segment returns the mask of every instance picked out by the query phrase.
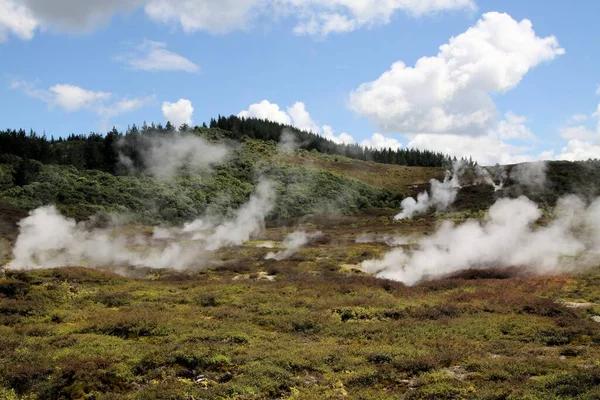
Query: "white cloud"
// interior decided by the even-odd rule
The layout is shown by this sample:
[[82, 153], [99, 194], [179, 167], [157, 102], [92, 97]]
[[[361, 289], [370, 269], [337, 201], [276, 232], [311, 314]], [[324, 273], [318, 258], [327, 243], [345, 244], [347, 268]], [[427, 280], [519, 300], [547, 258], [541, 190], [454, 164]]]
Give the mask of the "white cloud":
[[241, 112], [237, 115], [241, 118], [252, 118], [263, 119], [268, 120], [287, 125], [291, 125], [291, 118], [285, 111], [281, 110], [277, 104], [271, 103], [267, 100], [264, 100], [259, 103], [250, 105], [249, 109]]
[[316, 132], [325, 138], [337, 144], [353, 144], [355, 141], [353, 137], [348, 133], [344, 132], [338, 135], [336, 135], [332, 127], [328, 125], [324, 125], [322, 128], [322, 131]]
[[418, 60], [413, 68], [398, 61], [375, 81], [363, 84], [351, 94], [350, 99], [352, 110], [369, 118], [384, 132], [395, 132], [480, 135], [486, 133], [497, 121], [497, 110], [489, 94], [505, 92], [514, 88], [530, 69], [545, 61], [551, 60], [564, 53], [554, 36], [541, 38], [536, 35], [529, 20], [516, 21], [507, 14], [493, 12], [484, 14], [477, 24], [440, 47], [439, 53], [434, 57], [424, 57]]
[[204, 31], [214, 34], [224, 34], [232, 31], [250, 29], [259, 17], [276, 21], [286, 17], [295, 17], [296, 21], [294, 31], [299, 34], [304, 34], [324, 36], [328, 34], [352, 31], [360, 28], [389, 23], [392, 17], [398, 12], [404, 12], [417, 17], [442, 11], [463, 9], [472, 10], [476, 8], [474, 0], [97, 0], [0, 0], [0, 39], [7, 30], [25, 39], [31, 39], [37, 26], [71, 32], [87, 32], [105, 24], [117, 13], [126, 13], [140, 7], [150, 19], [159, 23], [180, 26], [184, 32]]
[[588, 118], [589, 117], [585, 114], [576, 114], [572, 116], [571, 117], [568, 122], [570, 123], [574, 123], [586, 121]]
[[295, 127], [301, 130], [309, 131], [319, 135], [338, 144], [350, 144], [354, 143], [354, 138], [346, 132], [336, 135], [332, 127], [328, 125], [319, 126], [319, 124], [312, 119], [303, 102], [297, 102], [285, 111], [281, 109], [278, 104], [272, 103], [266, 99], [258, 103], [250, 105], [248, 109], [238, 113], [238, 117], [264, 119]]
[[266, 9], [268, 2], [263, 0], [180, 0], [176, 1], [168, 0], [150, 0], [145, 7], [145, 12], [152, 20], [163, 23], [180, 25], [185, 32], [206, 31], [215, 34], [224, 34], [237, 29], [247, 29], [252, 19]]
[[499, 121], [496, 130], [497, 134], [500, 139], [509, 139], [530, 140], [536, 138], [526, 125], [527, 120], [525, 117], [517, 115], [509, 111], [505, 116], [504, 120]]
[[169, 121], [177, 128], [184, 124], [191, 125], [192, 123], [192, 118], [194, 110], [191, 101], [185, 99], [181, 99], [175, 103], [165, 102], [162, 105], [162, 112], [164, 117], [166, 121]]
[[21, 89], [27, 96], [46, 102], [52, 107], [58, 107], [63, 109], [68, 112], [78, 111], [82, 109], [98, 109], [111, 98], [111, 93], [106, 92], [86, 90], [78, 86], [67, 84], [58, 84], [53, 86], [48, 89], [38, 89], [34, 83], [23, 81], [14, 81], [10, 84], [12, 89]]
[[118, 115], [134, 111], [154, 101], [154, 96], [113, 99], [114, 95], [108, 92], [88, 90], [75, 85], [67, 84], [57, 84], [47, 89], [38, 89], [34, 83], [23, 81], [12, 81], [11, 88], [15, 90], [21, 90], [28, 96], [42, 101], [46, 103], [52, 108], [57, 107], [69, 112], [74, 112], [83, 110], [87, 110], [93, 112], [102, 118], [102, 125], [105, 126], [109, 119]]
[[559, 130], [560, 134], [563, 138], [570, 139], [579, 139], [577, 140], [593, 138], [597, 133], [588, 129], [588, 128], [582, 125], [576, 125], [578, 126], [564, 127]]
[[287, 112], [291, 119], [294, 126], [301, 130], [310, 131], [318, 133], [322, 131], [312, 118], [306, 109], [304, 102], [296, 102], [292, 107], [288, 107]]
[[365, 147], [379, 149], [385, 149], [390, 148], [394, 150], [400, 149], [403, 145], [396, 139], [384, 136], [380, 133], [374, 133], [371, 138], [361, 141], [360, 144]]
[[482, 165], [506, 164], [529, 161], [535, 158], [525, 153], [530, 150], [526, 147], [514, 145], [502, 140], [494, 133], [474, 137], [470, 136], [447, 134], [418, 134], [412, 136], [406, 148], [414, 148], [439, 152], [460, 158], [463, 157], [467, 158], [471, 157]]
[[531, 145], [523, 145], [532, 141], [536, 138], [526, 124], [526, 118], [508, 111], [503, 120], [497, 122], [496, 126], [483, 135], [474, 136], [454, 134], [424, 133], [425, 134], [408, 135], [410, 139], [407, 147], [440, 152], [461, 158], [467, 158], [471, 157], [481, 165], [508, 164], [536, 160], [546, 157], [550, 157], [548, 153], [531, 154], [534, 150]]
[[[571, 161], [580, 160], [595, 159], [600, 158], [600, 104], [598, 104], [596, 110], [589, 118], [584, 114], [579, 114], [587, 118], [579, 118], [579, 122], [584, 122], [590, 119], [597, 119], [596, 126], [592, 127], [581, 124], [574, 126], [567, 126], [560, 129], [559, 132], [563, 138], [569, 139], [567, 143], [557, 155], [552, 154], [552, 158]], [[575, 121], [574, 116], [568, 122]]]
[[289, 0], [280, 2], [282, 6], [287, 6], [288, 12], [293, 12], [300, 16], [298, 24], [294, 28], [294, 33], [321, 36], [325, 36], [332, 33], [341, 33], [353, 31], [363, 27], [389, 23], [392, 17], [401, 10], [416, 17], [443, 11], [463, 9], [472, 10], [476, 9], [475, 0], [389, 0], [385, 1], [377, 0]]
[[134, 52], [117, 56], [115, 60], [121, 61], [127, 64], [132, 68], [137, 70], [152, 71], [182, 71], [191, 73], [195, 73], [199, 71], [199, 67], [194, 63], [188, 59], [176, 53], [167, 50], [167, 43], [145, 40], [137, 47]]
[[6, 40], [9, 34], [12, 34], [24, 40], [30, 40], [34, 37], [35, 31], [39, 25], [28, 9], [17, 1], [13, 0], [0, 0], [0, 43]]
[[132, 10], [145, 2], [147, 0], [99, 0], [95, 1], [87, 0], [18, 0], [26, 8], [40, 26], [68, 32], [88, 32], [108, 22], [116, 12], [127, 12]]
[[97, 113], [106, 120], [122, 114], [132, 112], [141, 108], [155, 101], [156, 97], [154, 95], [150, 96], [142, 97], [127, 98], [119, 100], [115, 103], [102, 106], [97, 109]]
[[594, 159], [600, 158], [600, 137], [596, 137], [596, 140], [584, 140], [576, 139], [570, 140], [558, 155], [551, 157], [555, 159], [571, 161]]
[[111, 94], [106, 92], [99, 92], [87, 90], [74, 85], [64, 84], [59, 84], [52, 86], [49, 90], [52, 97], [52, 103], [70, 112], [77, 111], [83, 108], [89, 108], [94, 107], [110, 99]]

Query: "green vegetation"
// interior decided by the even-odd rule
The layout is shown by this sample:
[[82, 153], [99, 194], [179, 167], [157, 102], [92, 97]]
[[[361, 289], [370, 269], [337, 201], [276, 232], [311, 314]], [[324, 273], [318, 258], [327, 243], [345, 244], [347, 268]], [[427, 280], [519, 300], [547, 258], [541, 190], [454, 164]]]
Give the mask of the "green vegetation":
[[[518, 276], [512, 271], [469, 271], [457, 276], [412, 287], [368, 276], [349, 266], [387, 251], [384, 244], [355, 244], [350, 232], [385, 231], [385, 220], [391, 228], [423, 233], [429, 230], [427, 222], [411, 221], [391, 223], [391, 215], [342, 217], [329, 222], [316, 220], [309, 223], [325, 232], [323, 238], [286, 261], [262, 260], [268, 250], [249, 245], [220, 251], [221, 263], [205, 270], [182, 273], [165, 270], [130, 270], [136, 278], [125, 278], [106, 271], [71, 268], [25, 272], [8, 271], [0, 280], [0, 399], [340, 399], [461, 399], [595, 399], [600, 394], [600, 330], [592, 318], [600, 312], [598, 307], [567, 308], [559, 302], [596, 302], [600, 300], [600, 269], [578, 276], [544, 277]], [[263, 237], [281, 241], [288, 228], [270, 228]]]
[[227, 132], [229, 137], [238, 140], [244, 137], [280, 142], [283, 134], [287, 133], [293, 135], [298, 148], [308, 150], [315, 150], [321, 153], [344, 156], [354, 159], [388, 164], [430, 167], [449, 167], [456, 158], [453, 159], [446, 155], [425, 150], [411, 149], [372, 149], [363, 147], [357, 144], [337, 144], [316, 134], [299, 130], [292, 126], [287, 126], [271, 121], [251, 118], [246, 120], [233, 115], [229, 117], [219, 116], [217, 120], [211, 119], [210, 128], [219, 128]]
[[[72, 165], [46, 165], [12, 155], [3, 157], [8, 163], [0, 164], [0, 197], [4, 201], [26, 210], [49, 204], [56, 204], [62, 212], [69, 216], [83, 219], [100, 212], [135, 213], [136, 218], [149, 223], [163, 222], [178, 223], [191, 220], [203, 214], [210, 208], [210, 213], [224, 215], [236, 209], [248, 199], [261, 175], [271, 179], [276, 183], [277, 203], [270, 219], [285, 219], [313, 213], [332, 212], [353, 213], [361, 209], [376, 208], [397, 208], [403, 196], [396, 191], [372, 186], [367, 183], [337, 173], [286, 162], [277, 155], [276, 143], [247, 139], [233, 151], [233, 156], [225, 163], [203, 174], [182, 174], [172, 181], [159, 180], [144, 174], [132, 174], [114, 175], [103, 171], [78, 168]], [[219, 136], [221, 131], [200, 130], [198, 134], [207, 137]]]
[[[80, 219], [111, 212], [131, 217], [136, 226], [123, 227], [131, 235], [151, 232], [145, 224], [177, 224], [204, 214], [227, 215], [247, 201], [261, 176], [272, 179], [278, 197], [267, 228], [254, 242], [218, 251], [208, 269], [188, 271], [133, 269], [115, 271], [78, 268], [0, 272], [0, 399], [18, 400], [67, 399], [400, 399], [596, 399], [600, 397], [600, 269], [553, 277], [525, 276], [519, 268], [472, 270], [413, 287], [367, 275], [358, 268], [362, 261], [378, 258], [390, 249], [383, 241], [356, 243], [362, 233], [380, 237], [399, 235], [414, 238], [432, 233], [439, 221], [434, 213], [402, 222], [392, 219], [403, 198], [428, 188], [428, 180], [444, 176], [434, 154], [410, 152], [356, 152], [357, 146], [339, 146], [300, 132], [303, 149], [293, 152], [279, 152], [277, 145], [282, 126], [261, 121], [220, 118], [193, 132], [216, 144], [238, 140], [228, 160], [197, 175], [184, 170], [168, 182], [139, 171], [146, 165], [139, 155], [140, 136], [154, 130], [163, 135], [173, 134], [173, 126], [132, 128], [125, 138], [118, 132], [52, 141], [18, 132], [0, 133], [0, 266], [7, 260], [18, 222], [31, 208], [54, 203], [66, 215]], [[548, 163], [548, 185], [542, 189], [521, 187], [509, 179], [503, 193], [488, 186], [467, 186], [459, 192], [454, 208], [443, 217], [457, 221], [481, 217], [498, 196], [527, 194], [545, 206], [554, 204], [559, 196], [574, 192], [589, 197], [600, 194], [600, 170], [597, 160], [583, 163]], [[288, 233], [300, 228], [323, 234], [284, 261], [264, 260], [269, 248], [257, 247], [270, 241], [277, 250]], [[139, 169], [132, 173], [119, 166], [115, 143], [125, 139], [125, 153]], [[415, 156], [420, 167], [397, 166], [399, 157]]]

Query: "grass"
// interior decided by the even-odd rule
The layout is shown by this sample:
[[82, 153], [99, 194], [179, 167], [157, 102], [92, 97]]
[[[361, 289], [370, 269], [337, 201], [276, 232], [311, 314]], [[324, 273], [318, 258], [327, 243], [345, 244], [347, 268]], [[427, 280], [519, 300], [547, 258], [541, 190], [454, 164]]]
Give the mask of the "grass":
[[360, 233], [421, 235], [431, 230], [435, 220], [393, 221], [391, 212], [342, 217], [317, 217], [295, 223], [323, 231], [323, 237], [285, 261], [263, 260], [270, 249], [255, 247], [266, 239], [278, 244], [293, 227], [273, 224], [256, 243], [222, 251], [218, 256], [223, 262], [199, 271], [137, 270], [134, 278], [116, 275], [109, 271], [74, 268], [5, 273], [0, 279], [0, 398], [15, 399], [376, 399], [551, 399], [598, 399], [600, 383], [600, 329], [592, 319], [600, 308], [568, 308], [559, 302], [597, 302], [600, 298], [600, 268], [580, 274], [549, 277], [526, 276], [510, 270], [472, 271], [412, 287], [366, 275], [355, 269], [345, 267], [382, 254], [388, 249], [384, 243], [354, 243]]
[[316, 169], [349, 177], [371, 186], [408, 194], [412, 194], [415, 187], [428, 184], [431, 179], [444, 179], [445, 168], [425, 167], [414, 167], [377, 163], [352, 159], [345, 157], [302, 150], [289, 155], [282, 155], [278, 157], [284, 162]]

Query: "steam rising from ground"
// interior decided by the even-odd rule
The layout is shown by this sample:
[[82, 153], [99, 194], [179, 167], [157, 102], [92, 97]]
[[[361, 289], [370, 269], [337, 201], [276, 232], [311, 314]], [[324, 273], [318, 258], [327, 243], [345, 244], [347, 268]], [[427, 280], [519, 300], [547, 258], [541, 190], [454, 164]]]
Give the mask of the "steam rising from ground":
[[600, 259], [600, 199], [596, 199], [589, 207], [582, 200], [574, 196], [569, 196], [559, 200], [555, 212], [556, 217], [550, 224], [537, 228], [533, 224], [541, 218], [542, 212], [535, 203], [525, 197], [514, 199], [500, 199], [491, 207], [485, 220], [481, 222], [472, 220], [457, 226], [446, 220], [434, 235], [422, 239], [414, 252], [407, 253], [401, 247], [388, 253], [380, 260], [365, 261], [362, 266], [366, 271], [375, 273], [379, 276], [412, 285], [424, 280], [437, 278], [462, 270], [475, 268], [508, 267], [522, 266], [538, 273], [558, 272], [575, 266], [582, 267], [593, 265]]
[[288, 258], [298, 251], [297, 250], [309, 243], [312, 240], [322, 235], [322, 232], [315, 232], [309, 233], [302, 231], [296, 231], [286, 236], [283, 242], [284, 249], [277, 252], [271, 252], [266, 255], [265, 259], [283, 260]]
[[284, 128], [282, 131], [278, 144], [277, 148], [279, 153], [288, 155], [299, 149], [301, 145], [298, 141], [298, 139], [294, 133], [290, 129]]
[[152, 238], [136, 237], [132, 239], [120, 234], [118, 228], [99, 229], [90, 227], [84, 223], [79, 223], [63, 216], [52, 206], [38, 208], [19, 223], [20, 232], [13, 250], [13, 260], [9, 263], [8, 268], [15, 269], [31, 269], [81, 265], [92, 267], [119, 266], [138, 266], [154, 268], [165, 268], [184, 269], [194, 266], [202, 266], [210, 260], [211, 253], [223, 247], [242, 244], [263, 229], [265, 217], [274, 207], [275, 196], [272, 184], [264, 179], [258, 185], [255, 192], [246, 204], [241, 207], [230, 220], [217, 222], [208, 217], [204, 220], [200, 219], [176, 229], [156, 229]]
[[438, 211], [444, 211], [453, 203], [457, 196], [460, 185], [457, 173], [457, 168], [455, 168], [453, 173], [447, 170], [445, 178], [442, 182], [435, 179], [430, 180], [431, 188], [431, 195], [425, 191], [419, 194], [416, 200], [410, 196], [401, 202], [402, 212], [396, 215], [395, 219], [400, 220], [413, 217], [416, 214], [427, 212], [429, 209], [434, 208]]
[[488, 169], [478, 166], [468, 167], [462, 162], [458, 162], [453, 165], [453, 172], [447, 171], [444, 180], [441, 182], [435, 179], [430, 180], [430, 194], [426, 191], [420, 193], [416, 199], [410, 197], [406, 198], [401, 202], [402, 212], [395, 216], [395, 220], [400, 220], [410, 218], [417, 214], [421, 214], [433, 209], [439, 212], [447, 210], [455, 201], [459, 191], [462, 187], [461, 180], [465, 179], [464, 175], [473, 175], [465, 178], [469, 180], [469, 184], [484, 184], [492, 186], [496, 192], [503, 189], [505, 178], [506, 180], [505, 171], [501, 169], [498, 179], [500, 183], [496, 183], [493, 175]]
[[547, 163], [539, 161], [541, 162], [536, 162], [519, 164], [512, 168], [509, 177], [524, 187], [535, 190], [540, 190], [546, 185], [546, 175]]
[[394, 247], [402, 245], [406, 245], [410, 243], [409, 239], [405, 237], [387, 236], [380, 236], [368, 234], [362, 234], [356, 239], [356, 243], [382, 243], [388, 245], [386, 246]]
[[[157, 178], [166, 180], [171, 179], [184, 167], [191, 173], [197, 173], [207, 169], [212, 165], [224, 161], [229, 153], [229, 149], [224, 145], [212, 143], [197, 135], [185, 132], [171, 132], [167, 135], [161, 134], [141, 135], [138, 140], [142, 142], [140, 147], [143, 149], [139, 155], [145, 171]], [[135, 161], [129, 156], [121, 152], [120, 159], [122, 164], [131, 170], [135, 170]], [[120, 143], [122, 150], [127, 143]]]

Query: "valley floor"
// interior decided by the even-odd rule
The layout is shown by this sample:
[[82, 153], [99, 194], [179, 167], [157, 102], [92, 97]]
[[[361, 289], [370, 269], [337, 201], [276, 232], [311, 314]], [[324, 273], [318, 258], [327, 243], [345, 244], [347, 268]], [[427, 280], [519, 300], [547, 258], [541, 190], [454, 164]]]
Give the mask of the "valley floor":
[[[221, 251], [212, 267], [196, 271], [128, 269], [126, 278], [109, 271], [75, 268], [29, 271], [7, 271], [0, 279], [0, 399], [392, 399], [600, 399], [600, 317], [600, 269], [563, 276], [526, 276], [515, 270], [468, 271], [459, 275], [410, 287], [364, 274], [358, 267], [362, 261], [379, 257], [389, 249], [386, 237], [428, 234], [436, 225], [434, 218], [394, 223], [391, 213], [375, 212], [358, 217], [327, 217], [293, 221], [287, 226], [269, 227], [259, 240]], [[324, 234], [284, 261], [264, 260], [266, 254], [298, 226]]]

